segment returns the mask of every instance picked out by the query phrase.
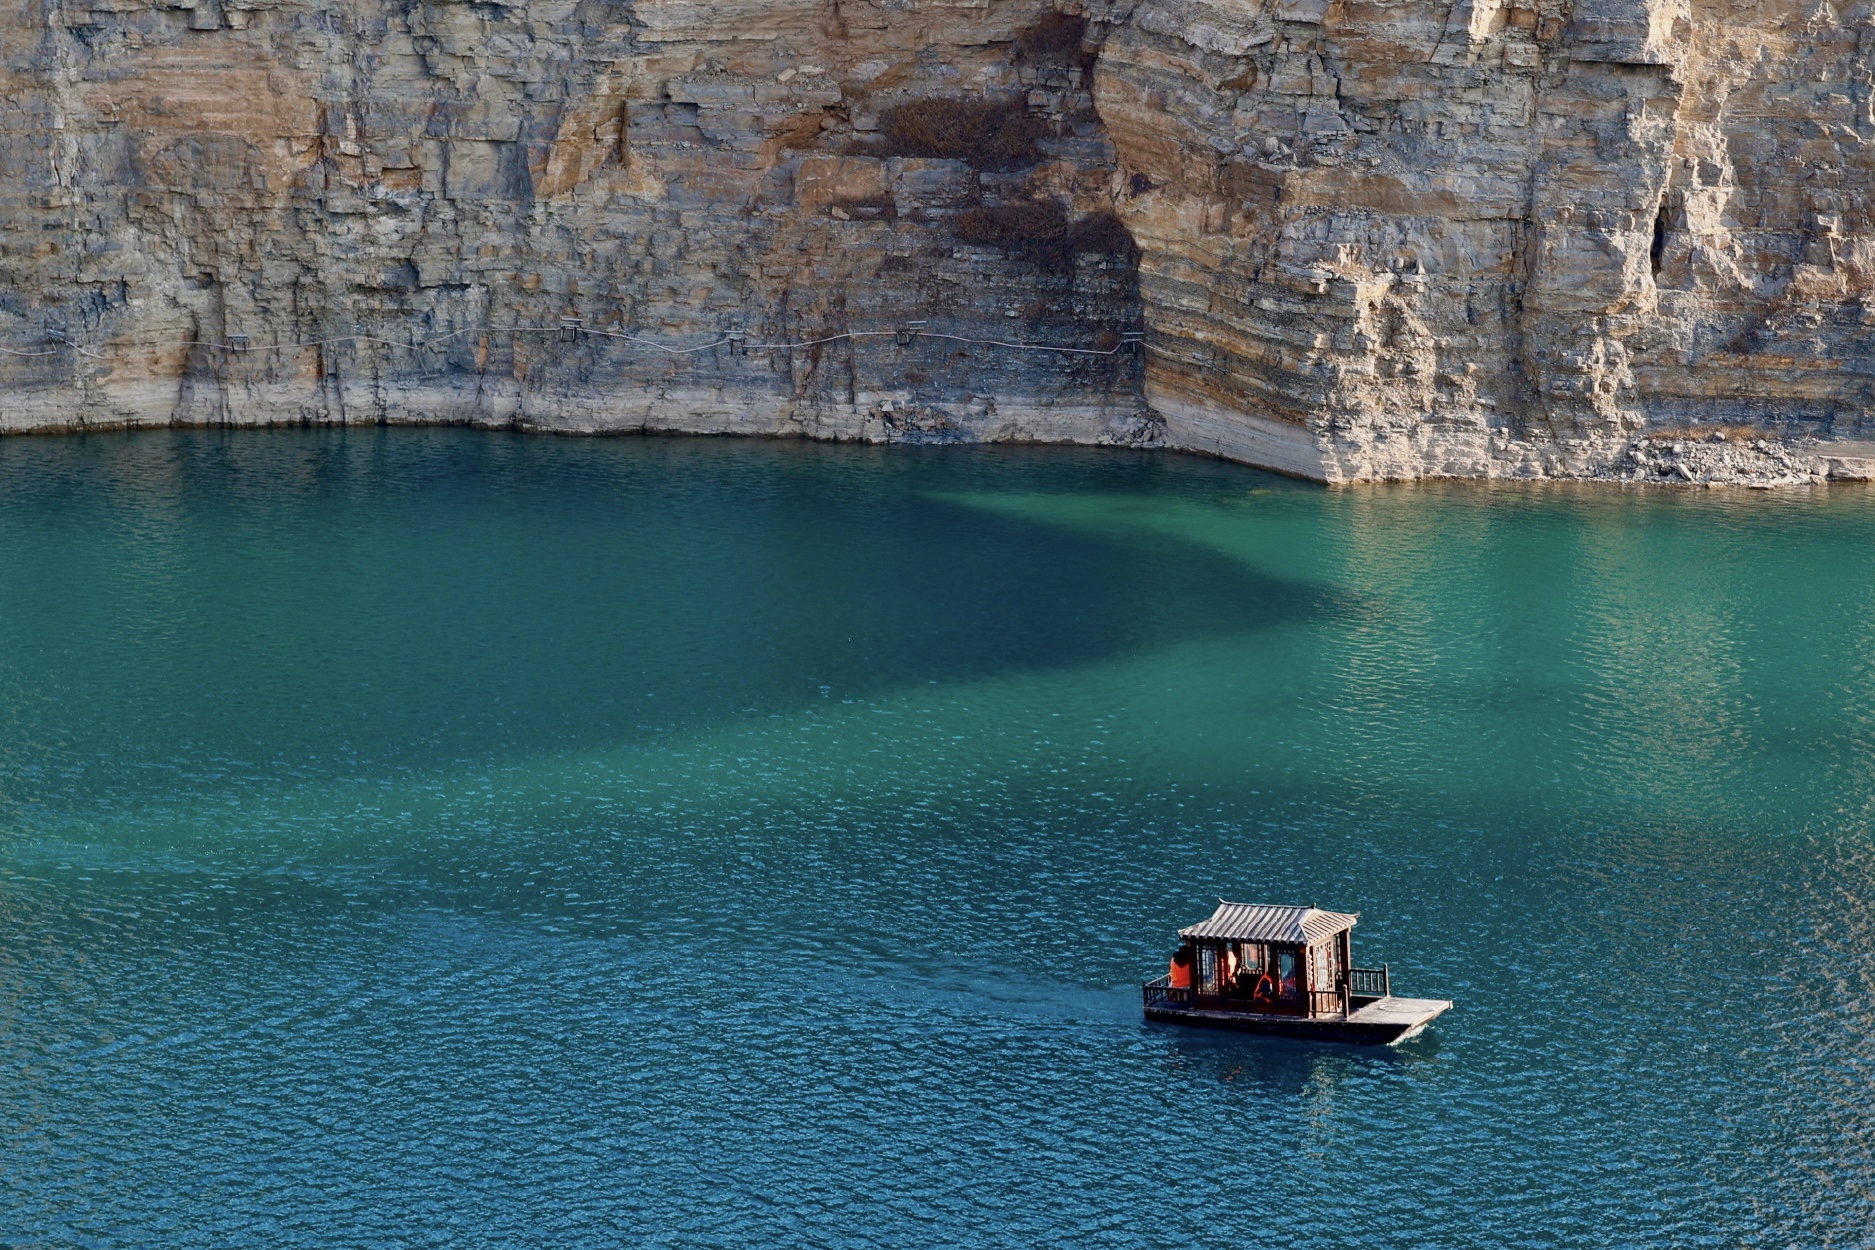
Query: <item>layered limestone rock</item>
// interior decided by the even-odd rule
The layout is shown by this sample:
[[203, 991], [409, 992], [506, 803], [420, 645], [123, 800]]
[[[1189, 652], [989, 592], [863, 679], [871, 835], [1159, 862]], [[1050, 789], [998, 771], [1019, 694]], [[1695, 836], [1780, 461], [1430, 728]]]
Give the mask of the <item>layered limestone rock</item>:
[[1875, 296], [1875, 18], [1869, 5], [1810, 0], [779, 0], [416, 0], [16, 0], [0, 14], [0, 430], [189, 423], [442, 421], [586, 431], [651, 428], [882, 439], [1038, 439], [1171, 444], [1333, 481], [1444, 475], [1779, 483], [1874, 474]]
[[[654, 428], [880, 438], [1150, 441], [1158, 428], [1140, 401], [1139, 357], [1119, 348], [1140, 318], [1129, 242], [1111, 218], [1114, 161], [1085, 88], [1078, 21], [1064, 40], [1049, 7], [1034, 0], [781, 0], [541, 0], [537, 3], [250, 0], [32, 0], [0, 16], [0, 424], [11, 430], [170, 423], [453, 421], [584, 431]], [[983, 126], [1015, 119], [1014, 147], [990, 160], [942, 133], [909, 145], [877, 134], [896, 107], [975, 101]], [[1054, 229], [1045, 246], [995, 230], [1010, 214]]]
[[1333, 481], [1416, 476], [1576, 476], [1777, 482], [1867, 474], [1875, 316], [1870, 188], [1875, 167], [1875, 31], [1869, 6], [1806, 0], [1459, 0], [1448, 4], [1347, 0], [1143, 0], [1113, 8], [1095, 95], [1131, 180], [1121, 213], [1140, 243], [1150, 346], [1147, 392], [1175, 441]]

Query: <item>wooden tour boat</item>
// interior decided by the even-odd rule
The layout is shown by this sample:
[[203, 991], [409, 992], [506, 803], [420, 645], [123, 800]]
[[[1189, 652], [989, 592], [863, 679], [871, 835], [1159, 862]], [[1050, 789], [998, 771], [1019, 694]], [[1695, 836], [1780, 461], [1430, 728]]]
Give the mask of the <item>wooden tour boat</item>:
[[1169, 972], [1143, 985], [1145, 1015], [1154, 1021], [1365, 1044], [1395, 1044], [1415, 1035], [1453, 1005], [1450, 1001], [1394, 997], [1388, 968], [1355, 968], [1350, 961], [1350, 932], [1359, 915], [1331, 912], [1311, 907], [1242, 904], [1221, 901], [1211, 918], [1178, 931], [1183, 941]]

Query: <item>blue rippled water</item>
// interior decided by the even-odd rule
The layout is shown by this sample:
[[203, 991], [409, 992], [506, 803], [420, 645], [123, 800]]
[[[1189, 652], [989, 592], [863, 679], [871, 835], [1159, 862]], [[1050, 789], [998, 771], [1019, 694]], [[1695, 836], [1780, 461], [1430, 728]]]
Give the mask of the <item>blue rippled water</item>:
[[[1875, 1240], [1875, 1007], [1875, 496], [1440, 486], [1328, 491], [1198, 459], [1070, 450], [885, 449], [681, 440], [556, 441], [450, 431], [281, 432], [0, 440], [0, 1244], [11, 1246], [1866, 1246]], [[1136, 987], [1218, 895], [1361, 910], [1357, 961], [1391, 963], [1400, 990], [1459, 1002], [1427, 1035], [1390, 1052], [1209, 1036], [1142, 1024]]]

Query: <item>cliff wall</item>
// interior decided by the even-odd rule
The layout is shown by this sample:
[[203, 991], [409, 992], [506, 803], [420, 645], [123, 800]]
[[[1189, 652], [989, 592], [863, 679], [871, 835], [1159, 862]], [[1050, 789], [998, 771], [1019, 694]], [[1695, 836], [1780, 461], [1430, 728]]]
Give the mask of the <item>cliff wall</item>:
[[867, 438], [1151, 440], [1158, 427], [1140, 400], [1140, 358], [1120, 345], [1141, 319], [1130, 240], [1112, 217], [1113, 152], [1091, 111], [1079, 24], [1032, 0], [709, 0], [537, 0], [523, 4], [347, 0], [8, 0], [0, 33], [0, 427], [13, 430], [173, 423], [449, 421], [583, 431], [653, 428]]
[[1875, 463], [1875, 22], [1870, 5], [1804, 0], [1100, 0], [534, 0], [524, 3], [363, 0], [9, 0], [0, 14], [0, 430], [190, 423], [444, 421], [583, 431], [653, 428], [877, 439], [1044, 439], [1186, 446], [1333, 481], [1442, 475], [1788, 482], [1869, 474]]
[[1453, 3], [1334, 0], [1141, 0], [1117, 18], [1103, 53], [1096, 100], [1132, 180], [1121, 208], [1143, 251], [1142, 282], [1152, 349], [1145, 387], [1176, 440], [1334, 480], [1428, 475], [1745, 476], [1768, 480], [1865, 473], [1875, 355], [1871, 218], [1875, 125], [1870, 7], [1813, 0], [1457, 0]]

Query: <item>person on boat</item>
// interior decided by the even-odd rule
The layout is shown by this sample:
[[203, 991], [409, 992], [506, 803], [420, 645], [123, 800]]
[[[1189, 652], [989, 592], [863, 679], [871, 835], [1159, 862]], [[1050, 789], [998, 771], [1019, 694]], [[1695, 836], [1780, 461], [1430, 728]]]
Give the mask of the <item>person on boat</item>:
[[1253, 1002], [1260, 1003], [1267, 1003], [1274, 999], [1276, 988], [1275, 983], [1268, 972], [1264, 972], [1257, 978], [1252, 993]]
[[1224, 994], [1234, 993], [1237, 987], [1238, 959], [1234, 946], [1226, 944], [1222, 949], [1222, 953], [1218, 965], [1218, 992]]
[[1189, 948], [1181, 947], [1172, 955], [1169, 966], [1169, 986], [1175, 989], [1190, 989], [1192, 985], [1192, 966]]

